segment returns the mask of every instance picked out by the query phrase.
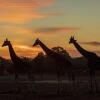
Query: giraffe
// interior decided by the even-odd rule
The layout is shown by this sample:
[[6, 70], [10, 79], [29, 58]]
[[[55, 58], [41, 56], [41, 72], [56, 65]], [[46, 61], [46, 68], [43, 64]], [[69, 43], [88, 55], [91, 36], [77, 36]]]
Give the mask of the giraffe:
[[[88, 51], [83, 48], [78, 44], [77, 40], [74, 39], [74, 36], [71, 36], [69, 43], [70, 45], [72, 43], [75, 47], [80, 53], [81, 54], [87, 59], [88, 68], [89, 68], [90, 81], [91, 83], [90, 84], [91, 88], [90, 92], [94, 92], [94, 89], [97, 93], [98, 91], [97, 82], [95, 78], [95, 72], [96, 70], [100, 70], [100, 57], [99, 57], [93, 52]], [[96, 84], [93, 83], [94, 81], [95, 83]]]
[[18, 92], [18, 87], [17, 89], [18, 85], [18, 74], [26, 74], [27, 75], [29, 80], [30, 80], [29, 85], [30, 83], [30, 87], [32, 90], [32, 85], [31, 81], [34, 81], [34, 76], [32, 74], [32, 67], [29, 63], [24, 61], [19, 57], [17, 56], [10, 41], [7, 39], [6, 39], [3, 44], [2, 47], [7, 46], [8, 46], [9, 50], [10, 57], [14, 66], [14, 72], [15, 80], [15, 84], [16, 86], [15, 87]]
[[[58, 88], [57, 88], [57, 93], [60, 93], [60, 90], [59, 90], [60, 89], [60, 82], [61, 82], [60, 77], [66, 73], [66, 68], [69, 75], [72, 75], [71, 72], [72, 69], [71, 69], [72, 68], [72, 63], [68, 59], [65, 59], [62, 55], [50, 49], [50, 48], [47, 47], [45, 44], [38, 39], [36, 39], [35, 43], [33, 44], [33, 48], [34, 46], [40, 45], [46, 54], [47, 56], [51, 57], [52, 59], [54, 59], [55, 63], [56, 63], [56, 69], [57, 69]], [[74, 77], [72, 79], [74, 81]], [[70, 70], [70, 71], [69, 70]], [[74, 76], [74, 75], [73, 75]], [[72, 77], [72, 76], [71, 76]]]

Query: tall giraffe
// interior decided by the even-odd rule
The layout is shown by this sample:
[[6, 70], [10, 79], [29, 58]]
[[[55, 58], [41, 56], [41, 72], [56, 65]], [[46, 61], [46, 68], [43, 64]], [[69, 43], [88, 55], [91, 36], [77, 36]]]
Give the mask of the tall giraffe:
[[[100, 57], [99, 57], [93, 52], [88, 51], [83, 48], [78, 44], [77, 40], [74, 39], [74, 37], [71, 37], [69, 43], [70, 45], [72, 43], [80, 53], [81, 54], [87, 59], [87, 62], [89, 70], [90, 77], [91, 85], [91, 92], [93, 92], [94, 88], [97, 92], [98, 90], [97, 91], [98, 87], [97, 89], [97, 83], [95, 77], [95, 72], [96, 70], [100, 70]], [[94, 81], [95, 83], [96, 84], [93, 83]]]
[[[72, 72], [71, 71], [72, 71], [72, 65], [71, 62], [68, 59], [66, 59], [60, 54], [56, 52], [53, 51], [54, 51], [47, 47], [45, 44], [41, 42], [39, 39], [36, 39], [35, 43], [33, 44], [33, 46], [40, 45], [44, 51], [49, 57], [51, 57], [52, 59], [54, 59], [55, 62], [57, 67], [56, 69], [57, 69], [57, 79], [58, 79], [58, 90], [57, 90], [57, 93], [60, 93], [59, 89], [60, 89], [60, 82], [61, 81], [60, 78], [63, 75], [66, 73], [66, 70], [68, 72], [69, 75], [72, 75]], [[72, 78], [72, 76], [71, 77], [74, 82], [74, 77]], [[74, 76], [74, 75], [73, 75]]]
[[[16, 85], [17, 88], [17, 86], [18, 82], [17, 84], [18, 80], [18, 74], [21, 74], [19, 73], [23, 74], [27, 74], [29, 80], [34, 81], [34, 76], [32, 74], [32, 66], [28, 63], [24, 61], [19, 57], [17, 56], [12, 46], [11, 42], [7, 39], [6, 39], [3, 44], [2, 47], [7, 46], [8, 46], [10, 55], [10, 57], [14, 65], [15, 81]], [[30, 81], [31, 84], [30, 85], [31, 87], [30, 88], [32, 89], [32, 84]]]

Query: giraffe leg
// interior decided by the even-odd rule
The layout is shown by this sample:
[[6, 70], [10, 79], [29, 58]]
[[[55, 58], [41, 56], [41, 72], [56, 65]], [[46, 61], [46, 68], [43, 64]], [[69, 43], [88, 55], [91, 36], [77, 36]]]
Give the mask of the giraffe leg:
[[90, 87], [91, 85], [90, 92], [93, 93], [94, 91], [94, 78], [93, 80], [94, 75], [93, 71], [90, 70]]
[[73, 89], [75, 89], [75, 83], [76, 84], [75, 80], [75, 76], [73, 72], [72, 74], [72, 78], [71, 76], [72, 80], [72, 87], [74, 87]]
[[60, 84], [59, 88], [60, 88], [59, 92], [61, 93], [65, 92], [63, 90], [63, 84], [62, 75], [60, 75], [59, 79], [60, 77]]
[[71, 76], [72, 86], [74, 87], [76, 83], [75, 80], [76, 82], [75, 77], [75, 76], [74, 72], [71, 72]]
[[93, 86], [94, 92], [99, 92], [98, 87], [97, 81], [95, 75], [95, 71], [93, 71], [92, 74], [93, 82]]
[[18, 76], [15, 72], [14, 76], [15, 80], [15, 84], [13, 85], [15, 85], [14, 90], [14, 99], [17, 100], [18, 87]]
[[57, 74], [57, 94], [59, 94], [59, 78]]
[[40, 75], [42, 81], [44, 78], [44, 73], [41, 72]]
[[68, 73], [68, 79], [70, 87], [70, 90], [73, 91], [73, 88], [75, 84], [75, 81], [73, 73], [69, 72]]
[[95, 90], [98, 94], [99, 91], [98, 87], [98, 83], [95, 76], [96, 76], [94, 71], [94, 78], [95, 86]]
[[80, 83], [80, 78], [78, 74], [80, 73], [76, 74], [78, 75], [74, 74], [76, 76], [73, 76], [74, 78], [73, 82], [74, 80], [74, 86], [79, 87]]
[[69, 90], [69, 86], [71, 91], [72, 89], [72, 83], [71, 85], [72, 81], [71, 83], [71, 77], [68, 71], [67, 74], [68, 80], [67, 78], [68, 82], [67, 86]]
[[18, 75], [19, 74], [15, 73], [15, 93], [19, 93], [20, 92], [20, 88], [18, 84]]
[[34, 75], [30, 74], [28, 74], [29, 84], [30, 92], [32, 92], [36, 93], [36, 85]]
[[57, 81], [58, 79], [57, 88], [57, 94], [60, 94], [60, 81], [61, 83], [60, 77], [61, 76], [57, 75]]

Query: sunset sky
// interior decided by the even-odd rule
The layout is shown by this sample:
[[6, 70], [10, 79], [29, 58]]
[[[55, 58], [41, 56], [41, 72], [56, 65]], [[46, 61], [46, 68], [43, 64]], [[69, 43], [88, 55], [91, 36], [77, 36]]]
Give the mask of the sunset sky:
[[[70, 54], [72, 57], [81, 56], [76, 50], [72, 44], [71, 46], [68, 42], [71, 35], [74, 35], [75, 37], [85, 49], [92, 51], [93, 51], [99, 55], [100, 55], [100, 0], [0, 0], [0, 45], [2, 45], [5, 38], [7, 37], [11, 42], [12, 43], [17, 54], [20, 56], [34, 57], [37, 53], [41, 51], [42, 50], [38, 47], [32, 48], [31, 46], [34, 42], [36, 38], [40, 38], [40, 40], [44, 42], [48, 47], [61, 46], [67, 50]], [[0, 56], [7, 58], [9, 58], [8, 47], [3, 47], [5, 48], [0, 47]]]

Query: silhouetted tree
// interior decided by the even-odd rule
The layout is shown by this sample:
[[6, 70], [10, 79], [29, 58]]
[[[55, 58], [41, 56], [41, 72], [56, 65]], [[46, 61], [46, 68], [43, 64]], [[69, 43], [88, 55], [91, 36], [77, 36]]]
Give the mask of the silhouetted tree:
[[64, 57], [70, 60], [71, 60], [71, 58], [69, 54], [63, 47], [58, 46], [56, 47], [51, 48], [52, 50], [60, 54]]

